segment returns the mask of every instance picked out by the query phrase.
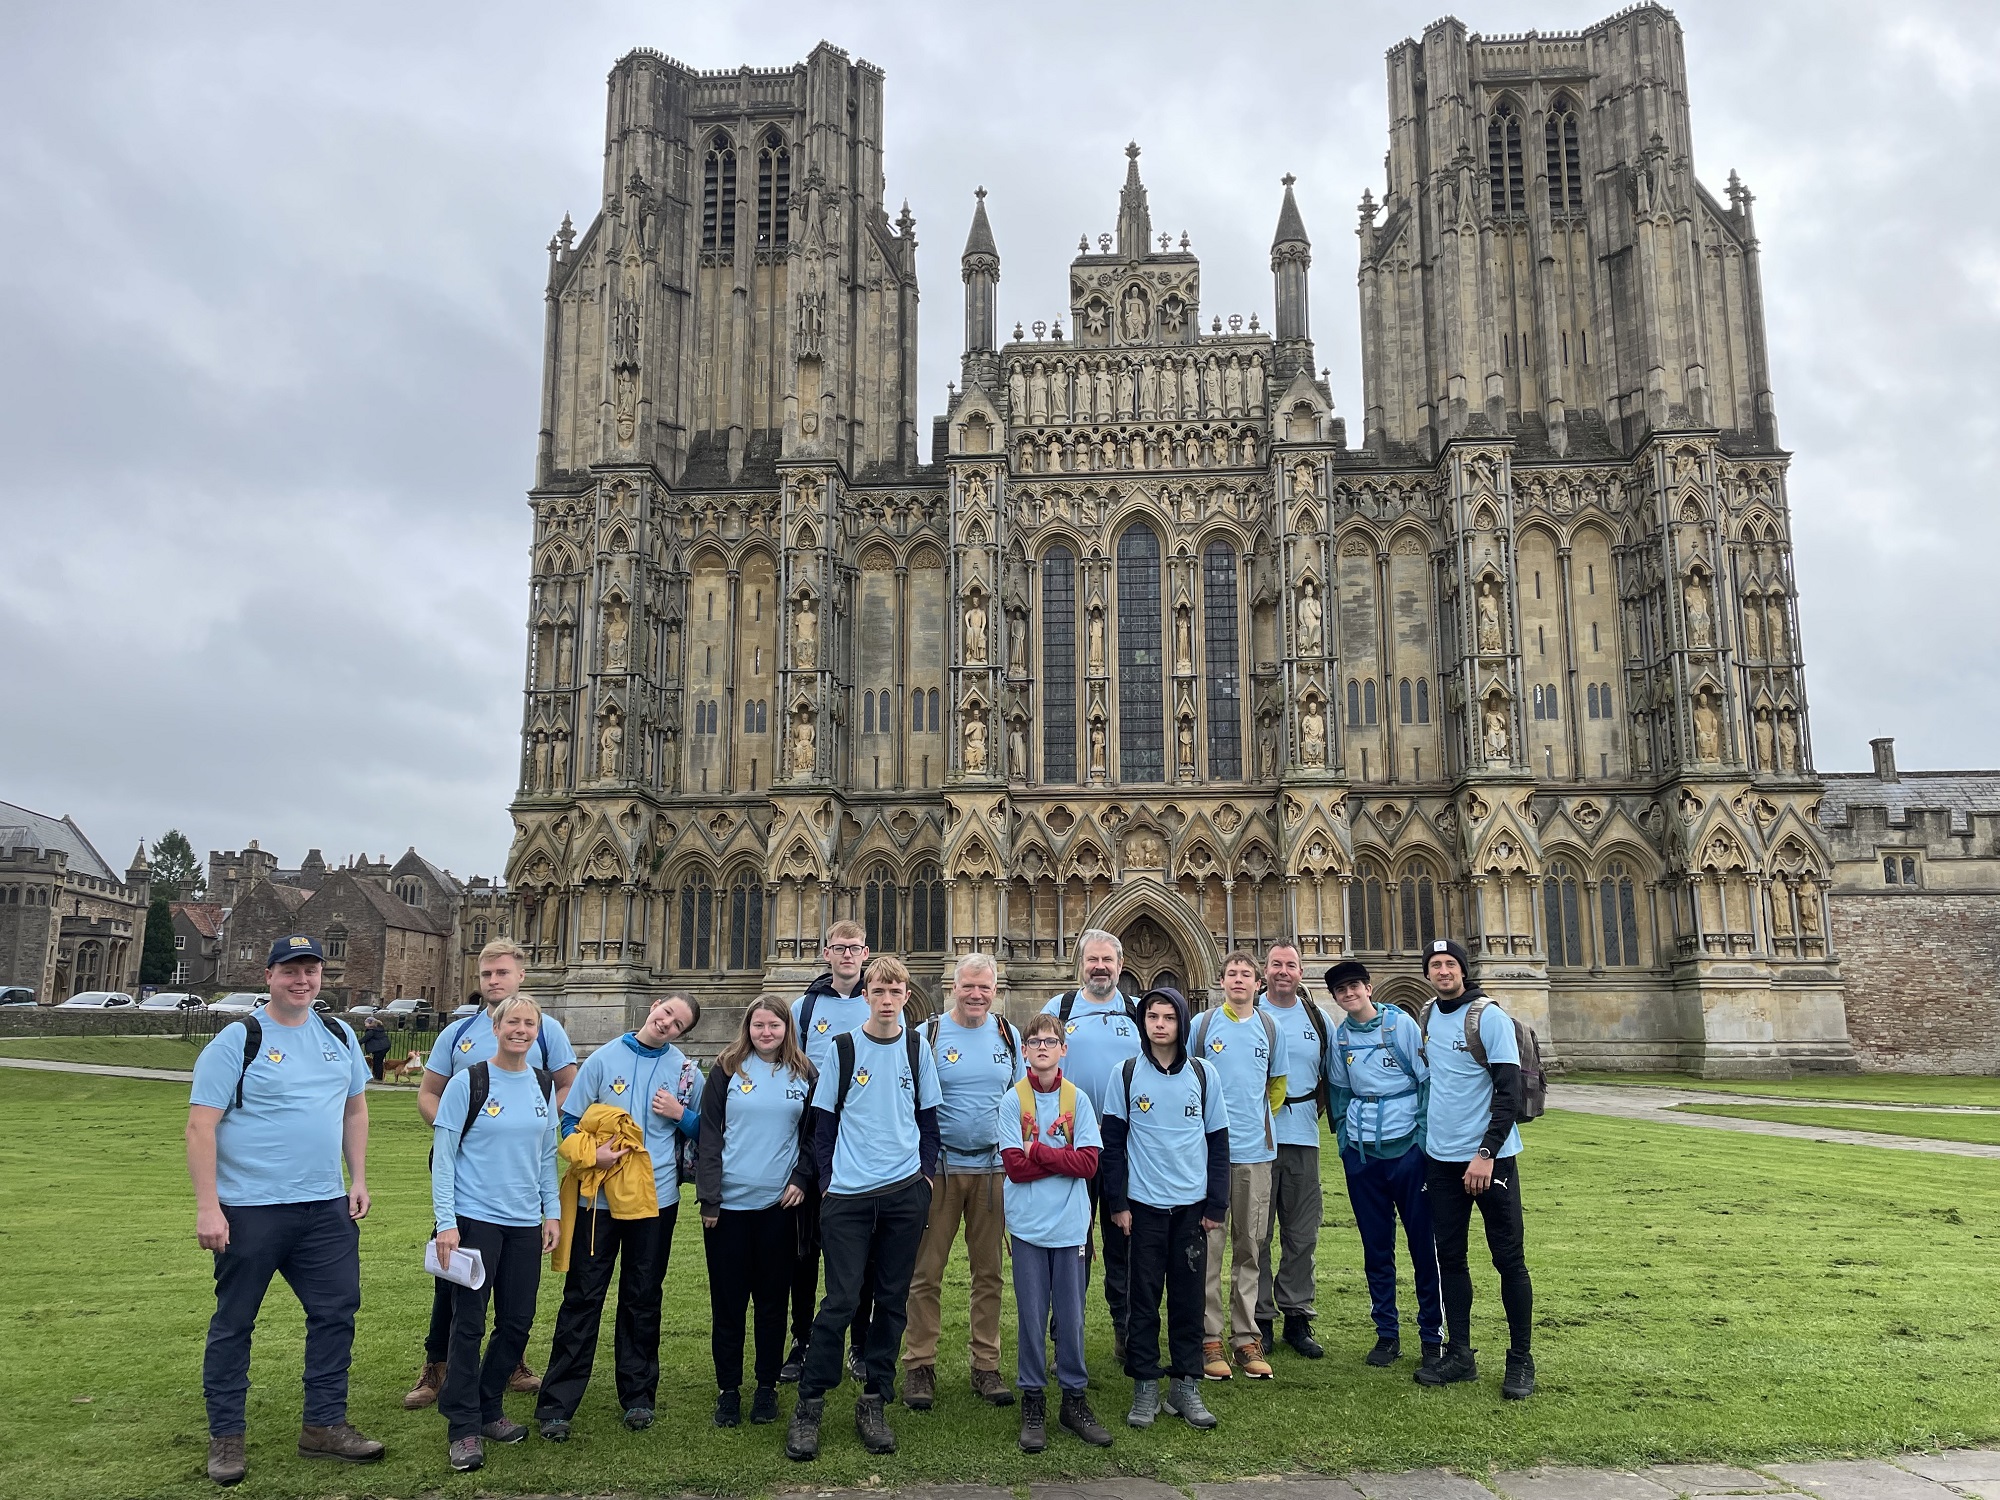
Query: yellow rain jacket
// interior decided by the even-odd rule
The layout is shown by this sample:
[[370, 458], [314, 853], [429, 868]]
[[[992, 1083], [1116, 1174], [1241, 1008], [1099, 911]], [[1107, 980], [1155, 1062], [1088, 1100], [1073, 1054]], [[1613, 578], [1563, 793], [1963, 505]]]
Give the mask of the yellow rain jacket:
[[[614, 1219], [636, 1219], [656, 1216], [659, 1211], [654, 1171], [640, 1124], [627, 1112], [602, 1102], [589, 1105], [574, 1131], [560, 1143], [558, 1153], [567, 1168], [560, 1194], [562, 1202], [560, 1239], [550, 1261], [553, 1271], [567, 1272], [579, 1203], [593, 1203], [601, 1192]], [[597, 1149], [605, 1145], [625, 1147], [627, 1152], [608, 1167], [596, 1166]]]

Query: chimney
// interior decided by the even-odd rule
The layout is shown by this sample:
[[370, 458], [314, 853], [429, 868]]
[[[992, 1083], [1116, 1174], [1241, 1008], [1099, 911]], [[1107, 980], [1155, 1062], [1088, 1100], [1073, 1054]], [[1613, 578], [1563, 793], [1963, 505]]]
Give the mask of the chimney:
[[1885, 783], [1895, 783], [1899, 781], [1894, 752], [1894, 740], [1891, 736], [1871, 740], [1876, 780]]

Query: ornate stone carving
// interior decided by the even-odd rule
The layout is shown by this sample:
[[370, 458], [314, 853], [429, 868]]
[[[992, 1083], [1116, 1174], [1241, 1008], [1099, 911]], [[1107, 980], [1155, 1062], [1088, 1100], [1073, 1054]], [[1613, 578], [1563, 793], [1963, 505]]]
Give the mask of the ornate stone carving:
[[817, 618], [815, 601], [809, 591], [802, 591], [795, 605], [793, 627], [793, 659], [795, 667], [802, 669], [812, 669], [817, 663]]
[[964, 634], [964, 658], [968, 665], [985, 665], [988, 652], [988, 618], [981, 591], [975, 585], [969, 594], [963, 620]]
[[1296, 615], [1298, 626], [1299, 651], [1302, 656], [1317, 657], [1323, 655], [1323, 625], [1322, 606], [1318, 596], [1317, 586], [1310, 577], [1300, 584], [1300, 595], [1296, 607]]
[[1508, 719], [1503, 700], [1496, 697], [1489, 699], [1484, 718], [1483, 746], [1487, 760], [1505, 762], [1509, 757], [1510, 739]]
[[1778, 728], [1780, 768], [1786, 772], [1796, 772], [1799, 768], [1799, 735], [1796, 716], [1789, 710], [1785, 710], [1779, 717]]
[[569, 735], [565, 729], [558, 727], [552, 735], [550, 748], [550, 791], [560, 791], [566, 789], [568, 777]]
[[1713, 616], [1708, 588], [1700, 572], [1691, 575], [1683, 591], [1686, 612], [1689, 646], [1698, 650], [1713, 649]]
[[790, 754], [791, 773], [795, 777], [808, 777], [814, 772], [816, 757], [816, 727], [813, 713], [808, 709], [800, 709], [795, 720], [791, 739]]
[[1088, 672], [1093, 676], [1103, 675], [1105, 668], [1105, 626], [1102, 606], [1094, 600], [1089, 610], [1088, 629]]
[[1720, 718], [1711, 694], [1705, 691], [1696, 698], [1692, 714], [1697, 761], [1706, 763], [1718, 761], [1720, 757]]
[[1481, 653], [1499, 654], [1504, 648], [1500, 617], [1498, 587], [1490, 577], [1480, 584], [1477, 596], [1477, 630], [1478, 648]]
[[1754, 720], [1754, 733], [1758, 768], [1767, 771], [1775, 769], [1774, 750], [1774, 732], [1771, 715], [1768, 709], [1759, 709]]
[[598, 739], [599, 751], [599, 775], [601, 779], [612, 779], [620, 773], [623, 738], [622, 717], [615, 706], [608, 706], [601, 715]]
[[1327, 728], [1324, 710], [1317, 698], [1309, 698], [1304, 707], [1300, 722], [1301, 743], [1300, 758], [1302, 766], [1312, 769], [1320, 769], [1326, 765], [1327, 749]]

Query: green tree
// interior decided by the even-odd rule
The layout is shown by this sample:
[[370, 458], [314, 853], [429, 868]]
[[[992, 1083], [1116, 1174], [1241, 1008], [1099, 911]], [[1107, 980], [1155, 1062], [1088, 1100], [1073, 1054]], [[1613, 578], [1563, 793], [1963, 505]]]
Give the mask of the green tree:
[[189, 840], [178, 829], [169, 829], [152, 847], [150, 853], [154, 894], [163, 894], [169, 900], [196, 900], [205, 894], [205, 876]]
[[146, 924], [140, 971], [140, 983], [160, 985], [171, 982], [176, 964], [173, 925], [169, 896], [156, 890], [151, 899]]

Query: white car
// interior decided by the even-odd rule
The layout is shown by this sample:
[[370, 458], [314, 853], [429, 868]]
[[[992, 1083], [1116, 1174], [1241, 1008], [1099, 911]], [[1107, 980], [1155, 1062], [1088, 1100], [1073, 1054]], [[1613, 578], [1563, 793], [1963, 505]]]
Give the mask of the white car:
[[176, 1011], [204, 1008], [204, 1003], [197, 995], [181, 992], [160, 992], [147, 997], [139, 1002], [138, 1009], [149, 1012]]
[[221, 996], [209, 1003], [208, 1009], [236, 1013], [249, 1013], [264, 1004], [269, 996], [260, 992], [233, 992]]
[[62, 1002], [54, 1008], [64, 1010], [102, 1010], [133, 1007], [134, 1001], [130, 995], [122, 992], [81, 992]]

